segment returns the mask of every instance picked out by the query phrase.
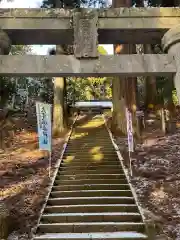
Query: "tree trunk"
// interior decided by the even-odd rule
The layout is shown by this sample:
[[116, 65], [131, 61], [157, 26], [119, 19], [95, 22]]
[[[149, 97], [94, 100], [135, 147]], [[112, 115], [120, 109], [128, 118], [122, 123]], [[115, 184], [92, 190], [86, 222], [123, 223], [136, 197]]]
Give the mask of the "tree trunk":
[[174, 5], [175, 7], [179, 7], [180, 5], [180, 0], [174, 0]]
[[[112, 123], [112, 127], [111, 125], [112, 131], [119, 132], [124, 133], [122, 134], [127, 134], [126, 128], [126, 124], [125, 111], [126, 104], [125, 100], [125, 96], [123, 96], [123, 92], [125, 85], [125, 83], [126, 79], [117, 77], [115, 77], [112, 81], [112, 96], [113, 104]], [[127, 50], [126, 49], [125, 45], [117, 44], [119, 45], [114, 45], [114, 54], [121, 54], [125, 52]], [[112, 0], [112, 7], [115, 8], [122, 7], [126, 7], [126, 0]]]
[[[126, 104], [125, 97], [126, 97], [124, 93], [125, 93], [125, 89], [126, 79], [117, 77], [114, 77], [112, 81], [112, 92], [113, 108], [112, 121], [112, 125], [111, 127], [113, 132], [116, 132], [121, 133], [126, 135], [127, 134], [126, 127], [126, 121], [125, 112]], [[125, 45], [115, 45], [114, 48], [114, 50], [116, 54], [125, 53], [126, 49]]]
[[144, 7], [144, 1], [142, 0], [136, 0], [136, 7]]
[[[68, 119], [67, 120], [67, 115], [66, 111], [67, 109], [65, 105], [65, 93], [66, 95], [65, 86], [66, 88], [65, 80], [66, 82], [65, 78], [59, 77], [55, 77], [54, 80], [54, 97], [53, 116], [53, 134], [59, 136], [57, 135], [61, 135], [67, 127], [67, 123]], [[63, 48], [61, 46], [57, 45], [56, 48], [56, 53], [57, 55], [64, 54]], [[61, 8], [62, 6], [62, 2], [58, 0], [56, 0], [56, 4], [55, 7], [57, 8]]]
[[124, 98], [122, 94], [122, 87], [123, 89], [122, 79], [119, 79], [119, 77], [115, 77], [114, 79], [113, 77], [112, 91], [113, 107], [112, 120], [113, 118], [112, 127], [111, 125], [113, 133], [115, 131], [120, 133], [125, 134], [127, 133], [126, 126], [125, 105], [126, 107]]
[[[157, 90], [156, 89], [156, 77], [152, 76], [148, 77], [146, 77], [145, 87], [146, 91], [145, 97], [146, 95], [145, 104], [147, 108], [149, 104], [152, 104], [154, 107], [156, 103]], [[144, 53], [147, 54], [152, 54], [152, 48], [150, 44], [145, 44], [144, 47]]]
[[[133, 121], [133, 126], [134, 132], [136, 132], [137, 137], [139, 137], [139, 133], [138, 126], [136, 119], [136, 82], [137, 82], [136, 78], [121, 78], [115, 79], [114, 78], [112, 83], [113, 87], [112, 88], [114, 92], [113, 95], [113, 111], [112, 124], [112, 128], [122, 129], [120, 130], [125, 134], [127, 133], [126, 128], [126, 124], [125, 109], [127, 106], [132, 113]], [[114, 48], [116, 54], [127, 54], [134, 53], [135, 47], [135, 45], [131, 45], [127, 44], [123, 45], [118, 44], [120, 45], [115, 45]], [[112, 6], [113, 8], [124, 7], [131, 7], [133, 1], [129, 0], [113, 0], [112, 2]], [[120, 108], [121, 105], [121, 110]]]
[[[135, 77], [130, 77], [132, 78], [128, 78], [127, 81], [126, 89], [127, 97], [128, 107], [132, 114], [132, 119], [133, 129], [134, 133], [138, 140], [139, 138], [140, 140], [140, 132], [138, 120], [136, 116], [137, 104], [136, 94], [137, 92], [137, 78]], [[128, 45], [128, 54], [135, 54], [136, 52], [136, 45], [132, 44], [130, 45]]]
[[57, 76], [54, 80], [54, 98], [53, 115], [53, 134], [57, 136], [58, 135], [62, 133], [66, 128], [67, 127], [67, 123], [65, 118], [64, 99], [64, 86], [65, 86], [64, 82], [64, 78], [58, 77]]
[[162, 0], [162, 7], [178, 7], [180, 4], [180, 0], [170, 0], [172, 1], [168, 0]]
[[[173, 102], [172, 95], [172, 91], [171, 94], [170, 98], [169, 98], [166, 106], [165, 106], [167, 111], [168, 117], [167, 119], [163, 118], [161, 119], [162, 125], [161, 125], [163, 133], [174, 133], [174, 132], [176, 129], [176, 113], [175, 106]], [[166, 0], [163, 0], [162, 3], [162, 7], [176, 7], [180, 6], [180, 0], [174, 0], [170, 1]], [[169, 86], [172, 90], [174, 89], [174, 85], [173, 78], [167, 80], [171, 81], [171, 86]], [[164, 126], [165, 124], [165, 128]]]

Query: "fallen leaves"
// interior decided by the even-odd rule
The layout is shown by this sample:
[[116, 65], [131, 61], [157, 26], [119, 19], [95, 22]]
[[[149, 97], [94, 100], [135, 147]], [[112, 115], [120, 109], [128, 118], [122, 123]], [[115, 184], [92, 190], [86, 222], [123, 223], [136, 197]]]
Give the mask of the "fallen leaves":
[[[141, 144], [137, 145], [136, 150], [132, 157], [133, 176], [131, 180], [136, 192], [145, 216], [147, 220], [150, 219], [157, 223], [157, 239], [180, 240], [180, 160], [180, 130], [177, 130], [176, 134], [170, 135], [165, 137], [159, 136], [154, 136], [154, 141], [151, 137], [151, 141], [146, 140], [145, 144]], [[127, 142], [126, 138], [117, 138], [117, 142], [121, 149], [125, 158], [125, 162], [129, 161], [126, 154], [127, 150]], [[121, 146], [126, 146], [125, 148]]]
[[[4, 148], [0, 152], [0, 175], [1, 179], [0, 184], [0, 196], [10, 212], [10, 229], [13, 233], [9, 237], [9, 239], [26, 240], [30, 239], [30, 235], [31, 229], [35, 224], [47, 193], [47, 188], [49, 180], [48, 175], [48, 171], [49, 165], [47, 152], [38, 150], [38, 139], [36, 131], [36, 117], [29, 119], [21, 116], [21, 118], [18, 117], [9, 121], [14, 124], [10, 127], [14, 127], [14, 136], [7, 134], [9, 130], [10, 126], [6, 124], [4, 127], [5, 134], [7, 135], [6, 141], [12, 144], [3, 144]], [[61, 148], [65, 138], [61, 138], [56, 138], [53, 142], [52, 167], [52, 173], [54, 170], [54, 166], [61, 153]]]

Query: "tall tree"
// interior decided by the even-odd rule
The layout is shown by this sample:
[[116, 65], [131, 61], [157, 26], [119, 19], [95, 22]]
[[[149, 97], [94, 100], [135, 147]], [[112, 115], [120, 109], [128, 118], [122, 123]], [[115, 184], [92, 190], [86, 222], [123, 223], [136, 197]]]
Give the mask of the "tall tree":
[[[61, 77], [55, 77], [53, 82], [54, 84], [54, 93], [53, 112], [53, 134], [56, 135], [60, 135], [66, 129], [67, 125], [67, 117], [66, 108], [65, 103], [66, 105], [65, 98], [65, 94], [66, 82], [65, 78]], [[65, 53], [61, 46], [59, 44], [57, 47], [56, 45], [56, 50], [53, 49], [50, 51], [50, 55], [60, 54], [64, 54]]]
[[[155, 105], [156, 95], [157, 95], [156, 86], [156, 77], [152, 76], [148, 77], [146, 77], [145, 84], [145, 90], [146, 94], [144, 95], [146, 96], [145, 103], [145, 104], [147, 108], [148, 104], [152, 104]], [[144, 44], [143, 47], [143, 52], [146, 54], [151, 54], [153, 53], [152, 46], [149, 44]], [[137, 7], [144, 7], [144, 1], [142, 0], [136, 0], [135, 5]], [[157, 5], [158, 4], [158, 0], [156, 0]], [[153, 4], [152, 2], [150, 3], [149, 1], [149, 4]]]
[[[121, 79], [116, 77], [113, 81], [112, 83], [113, 87], [112, 89], [113, 95], [113, 111], [112, 128], [119, 129], [125, 134], [126, 134], [126, 123], [125, 110], [126, 106], [132, 113], [133, 119], [133, 127], [135, 132], [139, 137], [138, 124], [137, 126], [136, 115], [136, 78], [121, 78]], [[127, 44], [123, 45], [119, 44], [114, 46], [114, 50], [116, 54], [126, 54], [135, 53], [136, 50], [135, 45], [131, 45]], [[131, 0], [113, 0], [112, 5], [113, 8], [124, 7], [131, 7], [132, 3]]]
[[[148, 104], [157, 105], [161, 107], [161, 125], [163, 132], [166, 132], [166, 127], [164, 113], [164, 109], [165, 105], [169, 112], [169, 120], [173, 118], [175, 111], [172, 95], [173, 95], [173, 91], [174, 87], [172, 79], [167, 79], [160, 77], [155, 77], [151, 76], [146, 78], [146, 96], [145, 103], [147, 108]], [[148, 6], [155, 7], [168, 7], [179, 6], [180, 2], [179, 0], [149, 0], [146, 2]], [[154, 45], [144, 45], [144, 53], [162, 53], [161, 48], [158, 44]], [[140, 0], [135, 0], [134, 4], [139, 7], [143, 7], [144, 5], [144, 1]], [[166, 122], [169, 123], [170, 121]]]
[[[60, 135], [67, 127], [67, 120], [68, 122], [67, 115], [67, 108], [65, 99], [66, 91], [66, 79], [62, 77], [55, 77], [54, 80], [54, 94], [53, 113], [53, 134], [56, 135]], [[66, 1], [66, 3], [64, 6], [64, 2], [59, 0], [55, 0], [49, 1], [51, 0], [45, 0], [43, 3], [42, 7], [55, 8], [61, 8], [71, 4], [74, 6], [74, 2], [71, 0]], [[61, 45], [57, 45], [56, 47], [56, 51], [50, 53], [53, 54], [59, 54], [57, 55], [65, 54], [65, 51]]]
[[52, 8], [58, 5], [61, 8], [77, 8], [85, 6], [86, 7], [99, 7], [97, 8], [103, 7], [107, 7], [107, 0], [43, 0], [42, 7], [47, 8]]
[[[14, 94], [16, 93], [16, 79], [11, 77], [5, 77], [1, 76], [0, 79], [0, 108], [4, 108], [13, 95]], [[27, 53], [31, 51], [31, 48], [29, 46], [17, 45], [16, 46], [12, 46], [10, 53], [10, 55], [22, 55]], [[20, 79], [24, 78], [22, 77], [18, 78]]]

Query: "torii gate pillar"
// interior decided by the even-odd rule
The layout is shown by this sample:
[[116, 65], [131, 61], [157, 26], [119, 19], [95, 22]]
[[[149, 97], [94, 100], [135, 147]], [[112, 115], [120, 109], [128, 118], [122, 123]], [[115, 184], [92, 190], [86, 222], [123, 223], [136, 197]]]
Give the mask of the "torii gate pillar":
[[178, 25], [168, 30], [170, 31], [167, 31], [162, 39], [162, 42], [163, 50], [168, 53], [169, 57], [173, 59], [171, 60], [174, 61], [176, 66], [176, 72], [174, 76], [174, 83], [177, 93], [178, 101], [180, 105], [180, 25]]
[[3, 55], [8, 55], [10, 51], [11, 47], [11, 41], [8, 35], [5, 31], [1, 30], [0, 31], [0, 54]]

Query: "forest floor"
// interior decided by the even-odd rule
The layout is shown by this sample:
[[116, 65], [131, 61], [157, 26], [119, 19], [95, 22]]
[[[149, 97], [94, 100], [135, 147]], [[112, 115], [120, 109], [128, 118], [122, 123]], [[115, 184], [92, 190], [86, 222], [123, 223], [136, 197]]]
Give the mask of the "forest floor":
[[[6, 204], [10, 214], [10, 232], [12, 232], [8, 239], [11, 240], [26, 240], [30, 239], [31, 228], [35, 225], [38, 219], [38, 216], [43, 204], [46, 195], [49, 182], [49, 169], [48, 156], [47, 152], [38, 150], [38, 139], [36, 125], [36, 118], [35, 117], [28, 118], [22, 115], [23, 116], [10, 117], [5, 121], [0, 123], [1, 128], [0, 149], [0, 199]], [[52, 168], [50, 172], [53, 172], [56, 161], [60, 156], [66, 133], [60, 137], [53, 140]]]
[[[39, 213], [45, 198], [49, 181], [48, 172], [48, 157], [46, 153], [38, 150], [38, 140], [36, 131], [36, 117], [27, 118], [20, 116], [9, 118], [3, 125], [3, 129], [1, 137], [0, 156], [0, 198], [6, 203], [10, 213], [10, 229], [12, 233], [7, 240], [29, 240], [32, 227], [37, 223]], [[146, 133], [146, 139], [143, 144], [138, 144], [135, 151], [132, 156], [133, 175], [131, 181], [136, 191], [140, 204], [147, 219], [150, 219], [156, 223], [158, 240], [180, 240], [180, 143], [180, 129], [173, 135], [162, 136], [159, 131], [151, 130], [152, 134]], [[62, 137], [53, 140], [52, 173], [56, 162], [60, 156], [65, 137], [67, 134], [66, 132]], [[128, 166], [127, 142], [126, 138], [117, 136], [116, 139], [126, 164]]]
[[[174, 134], [163, 136], [161, 132], [152, 125], [143, 135], [144, 139], [143, 144], [137, 144], [134, 153], [132, 153], [132, 165], [133, 175], [130, 179], [132, 184], [135, 189], [141, 207], [144, 214], [145, 218], [156, 224], [156, 239], [161, 240], [180, 240], [180, 160], [180, 129], [177, 129], [176, 133]], [[128, 169], [129, 162], [127, 138], [118, 136], [114, 136], [119, 147], [126, 166]]]

